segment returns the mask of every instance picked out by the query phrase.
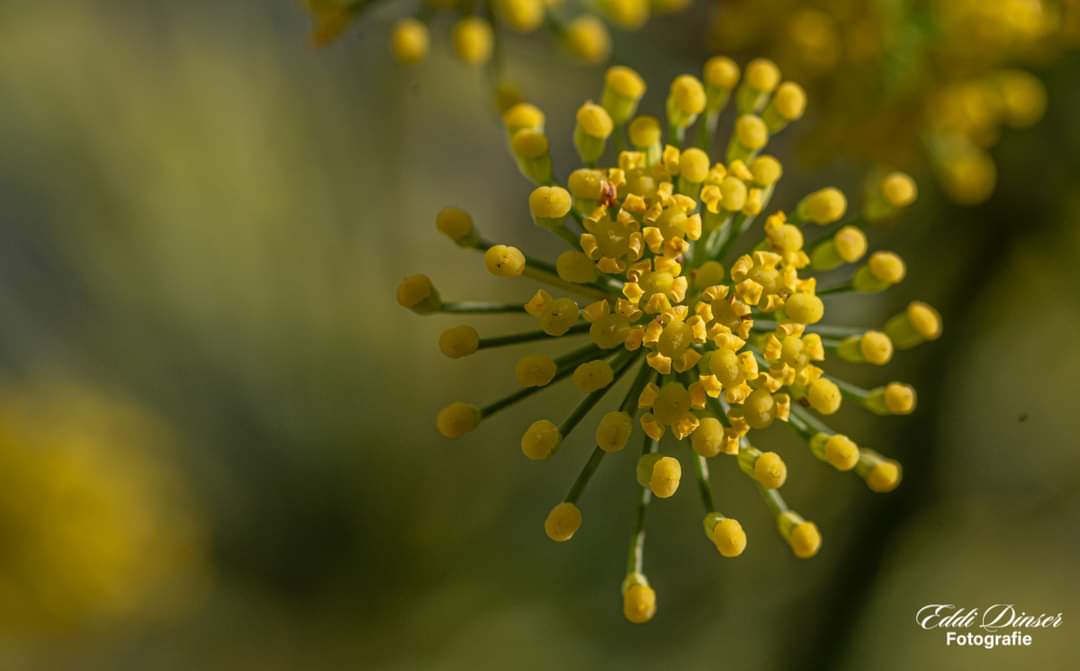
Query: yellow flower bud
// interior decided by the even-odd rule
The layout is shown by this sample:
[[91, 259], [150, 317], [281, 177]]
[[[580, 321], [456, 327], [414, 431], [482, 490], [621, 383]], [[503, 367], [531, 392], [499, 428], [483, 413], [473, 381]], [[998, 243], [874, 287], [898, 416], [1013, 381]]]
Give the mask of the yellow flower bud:
[[545, 13], [545, 8], [543, 0], [499, 0], [496, 5], [496, 11], [502, 21], [515, 31], [526, 33], [534, 31], [542, 25]]
[[814, 523], [803, 521], [793, 527], [788, 538], [788, 542], [794, 553], [798, 558], [807, 559], [816, 555], [820, 548], [821, 542], [820, 532]]
[[719, 284], [723, 281], [725, 274], [724, 266], [719, 262], [710, 260], [705, 262], [699, 267], [691, 271], [691, 275], [693, 286], [697, 289], [702, 289]]
[[901, 465], [897, 461], [881, 459], [872, 465], [865, 478], [868, 487], [873, 491], [877, 493], [886, 493], [892, 491], [899, 485], [902, 475]]
[[627, 66], [613, 66], [607, 70], [602, 98], [602, 105], [608, 113], [615, 125], [622, 126], [636, 113], [637, 107], [646, 90], [646, 84], [637, 72]]
[[547, 420], [539, 420], [530, 425], [521, 440], [521, 451], [531, 460], [543, 460], [548, 458], [555, 452], [559, 445], [562, 437], [557, 427], [551, 422]]
[[582, 393], [590, 393], [606, 387], [613, 381], [613, 371], [609, 363], [604, 360], [594, 360], [579, 365], [575, 370], [572, 376], [574, 383]]
[[564, 219], [572, 207], [572, 199], [570, 194], [566, 189], [556, 186], [540, 186], [533, 190], [529, 197], [529, 205], [532, 216], [538, 225], [551, 229], [561, 226]]
[[503, 122], [511, 138], [518, 130], [530, 129], [542, 132], [545, 124], [545, 116], [539, 108], [529, 103], [521, 102], [509, 108], [503, 115]]
[[853, 279], [854, 290], [864, 293], [874, 293], [882, 291], [902, 281], [906, 273], [906, 268], [902, 259], [893, 252], [876, 252], [869, 257], [867, 264], [858, 270]]
[[753, 476], [765, 489], [775, 489], [781, 487], [786, 480], [787, 472], [786, 465], [778, 453], [769, 451], [761, 454], [754, 463]]
[[956, 202], [966, 205], [973, 205], [985, 201], [993, 192], [996, 182], [996, 168], [992, 158], [984, 151], [972, 148], [943, 159], [939, 166], [941, 173], [942, 186], [948, 195]]
[[639, 459], [637, 469], [638, 483], [648, 487], [657, 498], [669, 498], [677, 491], [681, 478], [681, 466], [677, 459], [653, 453], [644, 455]]
[[996, 77], [1006, 123], [1013, 127], [1029, 127], [1042, 118], [1046, 107], [1046, 91], [1041, 81], [1030, 73], [1018, 70], [1003, 70]]
[[754, 183], [762, 187], [769, 187], [774, 185], [782, 176], [782, 167], [779, 161], [775, 157], [764, 155], [755, 158], [749, 168], [754, 180]]
[[559, 255], [556, 260], [556, 269], [560, 278], [569, 282], [584, 284], [594, 281], [597, 277], [595, 265], [583, 252], [572, 250], [567, 250]]
[[537, 355], [528, 355], [519, 360], [515, 367], [515, 376], [520, 386], [525, 387], [543, 387], [550, 383], [557, 371], [557, 367], [553, 359], [547, 356]]
[[585, 15], [572, 20], [567, 26], [563, 36], [564, 42], [569, 53], [576, 58], [588, 64], [598, 64], [607, 59], [611, 49], [609, 33], [603, 22], [593, 16]]
[[747, 537], [740, 523], [733, 518], [725, 517], [717, 522], [713, 528], [711, 538], [719, 553], [726, 558], [733, 558], [742, 554], [747, 544]]
[[741, 407], [742, 415], [751, 428], [760, 430], [766, 428], [772, 424], [776, 417], [777, 407], [774, 399], [768, 388], [760, 387], [752, 392], [746, 399]]
[[698, 184], [704, 182], [710, 168], [708, 155], [700, 149], [696, 148], [690, 148], [683, 151], [680, 156], [679, 167], [681, 178], [693, 183]]
[[437, 311], [441, 308], [441, 300], [429, 277], [422, 274], [405, 277], [398, 287], [396, 296], [399, 304], [420, 314], [425, 314]]
[[475, 352], [479, 345], [479, 335], [475, 328], [467, 325], [461, 325], [444, 330], [439, 339], [439, 347], [443, 354], [451, 358], [462, 358]]
[[561, 502], [550, 511], [545, 520], [544, 527], [546, 535], [552, 540], [558, 542], [564, 542], [570, 540], [582, 524], [582, 515], [580, 509], [572, 502]]
[[612, 313], [604, 315], [593, 321], [589, 331], [590, 338], [596, 345], [603, 349], [611, 349], [625, 345], [630, 329], [630, 323], [628, 318], [617, 313]]
[[511, 149], [520, 170], [524, 176], [537, 184], [543, 184], [551, 181], [552, 169], [548, 139], [542, 131], [534, 128], [524, 128], [514, 133], [511, 138]]
[[684, 128], [692, 124], [698, 115], [705, 109], [706, 99], [704, 88], [698, 79], [690, 75], [680, 75], [672, 83], [667, 102], [667, 111], [669, 123], [678, 128]]
[[898, 415], [910, 414], [914, 411], [916, 403], [916, 394], [914, 388], [909, 385], [898, 383], [890, 383], [884, 387], [883, 398], [884, 406], [891, 414]]
[[469, 65], [481, 65], [489, 61], [492, 53], [494, 38], [491, 26], [485, 19], [474, 16], [470, 16], [460, 19], [455, 25], [453, 31], [453, 44], [456, 55], [463, 62]]
[[539, 317], [541, 327], [548, 335], [557, 336], [564, 335], [576, 322], [581, 313], [578, 305], [571, 299], [566, 297], [549, 301], [543, 308]]
[[859, 462], [860, 454], [858, 446], [847, 436], [840, 434], [817, 433], [810, 439], [810, 448], [816, 457], [825, 461], [838, 470], [843, 471], [851, 470]]
[[439, 433], [447, 438], [457, 438], [475, 429], [481, 418], [479, 409], [474, 406], [461, 402], [455, 402], [443, 408], [438, 414], [436, 424]]
[[568, 186], [572, 199], [580, 211], [587, 213], [593, 208], [602, 196], [604, 173], [597, 170], [586, 168], [579, 168], [571, 173], [568, 179]]
[[846, 339], [841, 343], [838, 349], [838, 355], [845, 360], [858, 363], [870, 363], [874, 365], [885, 365], [891, 359], [893, 352], [893, 344], [887, 335], [881, 332], [870, 330], [860, 336], [853, 336]]
[[656, 608], [656, 596], [654, 590], [646, 584], [633, 583], [624, 588], [624, 615], [629, 622], [636, 624], [642, 624], [651, 620], [655, 614]]
[[423, 23], [413, 18], [406, 18], [395, 23], [391, 37], [391, 46], [394, 57], [401, 64], [409, 65], [421, 62], [427, 55], [429, 44], [429, 36], [427, 26]]
[[608, 453], [616, 452], [625, 448], [633, 429], [632, 417], [625, 412], [613, 411], [605, 414], [597, 428], [595, 438], [598, 447]]
[[899, 349], [909, 349], [928, 340], [934, 340], [940, 337], [942, 328], [940, 315], [933, 307], [923, 302], [916, 301], [909, 304], [905, 310], [888, 321], [885, 327], [885, 331]]
[[865, 254], [868, 245], [866, 237], [862, 230], [854, 226], [843, 226], [830, 238], [817, 245], [811, 253], [811, 267], [816, 270], [831, 270], [845, 263], [852, 263], [860, 259]]
[[836, 384], [823, 377], [811, 383], [807, 392], [807, 398], [812, 408], [821, 414], [826, 415], [834, 414], [840, 408], [842, 401], [842, 395]]
[[760, 117], [752, 114], [745, 114], [736, 119], [734, 133], [728, 148], [727, 158], [729, 163], [748, 159], [767, 144], [769, 137], [769, 132], [765, 123]]
[[574, 132], [574, 144], [583, 162], [591, 164], [597, 160], [604, 152], [607, 137], [612, 133], [614, 126], [612, 119], [604, 108], [591, 102], [587, 102], [579, 108], [576, 118], [577, 123]]
[[721, 182], [719, 187], [722, 195], [722, 207], [729, 212], [736, 212], [742, 210], [746, 203], [748, 194], [745, 183], [732, 175], [728, 175]]
[[700, 424], [691, 436], [691, 445], [695, 452], [703, 457], [710, 458], [716, 456], [723, 450], [725, 437], [723, 425], [716, 417], [705, 417], [700, 420]]
[[776, 87], [780, 79], [780, 72], [776, 64], [769, 60], [763, 58], [759, 58], [752, 61], [747, 65], [745, 81], [748, 86], [758, 92], [772, 92]]
[[781, 118], [789, 122], [801, 118], [805, 111], [806, 101], [806, 94], [798, 84], [791, 82], [786, 82], [777, 89], [772, 102], [777, 112]]
[[882, 183], [882, 194], [886, 202], [891, 206], [898, 209], [906, 207], [915, 201], [917, 197], [917, 186], [913, 179], [907, 174], [900, 172], [893, 172], [886, 176]]
[[815, 295], [807, 293], [795, 293], [786, 300], [783, 308], [789, 319], [800, 324], [815, 324], [823, 318], [825, 309], [823, 301]]
[[797, 218], [821, 225], [826, 225], [840, 220], [846, 212], [847, 202], [844, 194], [837, 189], [830, 187], [815, 192], [803, 198], [796, 207]]
[[703, 72], [705, 85], [710, 88], [730, 91], [737, 85], [740, 75], [739, 67], [732, 59], [722, 56], [716, 56], [709, 59], [705, 64]]
[[515, 247], [504, 245], [494, 245], [485, 251], [484, 260], [487, 269], [491, 274], [501, 277], [518, 277], [524, 272], [526, 265], [526, 259], [522, 252]]
[[636, 148], [641, 150], [645, 150], [655, 146], [659, 146], [661, 139], [661, 129], [658, 120], [654, 117], [645, 115], [635, 118], [631, 123], [629, 127], [629, 135], [631, 144]]
[[648, 21], [650, 10], [649, 0], [599, 0], [598, 5], [600, 10], [614, 25], [626, 30], [635, 30], [640, 28]]
[[477, 239], [472, 218], [466, 211], [452, 207], [447, 207], [439, 211], [436, 217], [436, 229], [458, 244], [464, 246], [471, 246]]

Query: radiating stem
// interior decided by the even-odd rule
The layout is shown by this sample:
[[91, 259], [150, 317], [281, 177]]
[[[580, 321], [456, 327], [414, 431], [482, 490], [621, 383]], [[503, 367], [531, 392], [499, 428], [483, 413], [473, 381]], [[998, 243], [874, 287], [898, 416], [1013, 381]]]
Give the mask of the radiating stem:
[[516, 344], [531, 342], [542, 340], [546, 340], [587, 333], [592, 325], [585, 323], [580, 323], [573, 326], [562, 336], [551, 336], [542, 330], [532, 331], [516, 334], [483, 338], [480, 339], [478, 349], [484, 349]]
[[491, 303], [472, 301], [462, 301], [460, 302], [444, 302], [440, 308], [441, 312], [448, 313], [471, 314], [491, 314], [524, 313], [525, 311], [523, 304], [509, 304]]
[[[806, 326], [805, 333], [815, 333], [827, 337], [844, 338], [857, 335], [861, 335], [865, 333], [867, 329], [856, 327], [814, 324]], [[773, 320], [761, 320], [755, 318], [752, 328], [754, 332], [768, 332], [773, 331], [778, 327], [779, 323]]]
[[639, 354], [635, 352], [624, 352], [618, 355], [612, 383], [605, 387], [589, 393], [575, 408], [559, 427], [560, 436], [567, 437], [582, 419], [622, 376]]
[[709, 478], [708, 466], [705, 457], [693, 452], [693, 455], [699, 490], [706, 513], [716, 512]]
[[854, 292], [854, 287], [853, 282], [849, 281], [837, 286], [819, 290], [815, 293], [819, 296], [831, 295], [845, 293]]
[[[630, 540], [627, 563], [627, 574], [643, 573], [643, 555], [645, 539], [645, 524], [647, 509], [651, 499], [651, 492], [648, 487], [642, 486], [640, 493], [636, 520]], [[645, 435], [642, 450], [643, 455], [654, 453], [659, 450], [659, 442]]]

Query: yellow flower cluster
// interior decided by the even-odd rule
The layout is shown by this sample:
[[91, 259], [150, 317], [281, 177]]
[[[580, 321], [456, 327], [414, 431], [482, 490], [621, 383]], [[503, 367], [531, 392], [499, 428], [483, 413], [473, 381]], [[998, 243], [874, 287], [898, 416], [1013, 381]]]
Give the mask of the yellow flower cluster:
[[[783, 457], [754, 447], [753, 433], [781, 422], [800, 435], [813, 455], [839, 471], [853, 471], [878, 493], [898, 486], [900, 465], [830, 428], [821, 419], [851, 402], [877, 414], [907, 414], [915, 410], [915, 391], [900, 382], [866, 390], [829, 375], [823, 367], [827, 356], [878, 366], [888, 364], [894, 353], [940, 336], [941, 320], [932, 307], [916, 301], [877, 329], [823, 325], [828, 301], [850, 293], [877, 294], [902, 281], [907, 270], [899, 255], [885, 251], [868, 252], [871, 225], [910, 205], [918, 195], [913, 179], [898, 171], [883, 176], [859, 212], [850, 216], [848, 199], [839, 189], [824, 186], [782, 209], [769, 210], [783, 164], [764, 151], [771, 137], [802, 116], [807, 100], [800, 86], [784, 80], [776, 64], [759, 58], [742, 68], [729, 58], [715, 57], [706, 64], [701, 78], [687, 73], [676, 78], [666, 93], [667, 122], [637, 112], [648, 87], [636, 72], [620, 65], [608, 69], [598, 103], [586, 102], [578, 111], [573, 141], [582, 164], [562, 185], [553, 175], [542, 111], [524, 102], [504, 114], [510, 149], [522, 174], [536, 185], [527, 202], [534, 223], [563, 239], [568, 247], [553, 264], [527, 255], [516, 247], [485, 240], [467, 212], [451, 208], [438, 213], [436, 228], [460, 246], [482, 252], [486, 269], [498, 278], [527, 278], [544, 286], [517, 305], [444, 301], [427, 275], [407, 277], [398, 289], [398, 303], [420, 314], [520, 313], [536, 323], [536, 331], [484, 338], [471, 326], [454, 326], [443, 333], [439, 348], [453, 359], [491, 348], [556, 338], [582, 339], [585, 343], [557, 358], [534, 354], [523, 355], [513, 371], [521, 389], [484, 407], [457, 401], [438, 412], [436, 429], [447, 438], [460, 438], [502, 410], [570, 377], [582, 398], [561, 423], [541, 418], [524, 431], [520, 450], [532, 461], [552, 458], [577, 426], [625, 375], [631, 379], [622, 401], [597, 420], [594, 451], [566, 496], [547, 514], [544, 530], [555, 542], [571, 540], [582, 524], [581, 496], [604, 457], [622, 451], [639, 428], [644, 442], [635, 470], [641, 493], [623, 590], [625, 616], [632, 622], [647, 622], [655, 613], [656, 595], [642, 571], [645, 511], [652, 498], [668, 499], [679, 491], [685, 462], [692, 465], [705, 508], [705, 534], [724, 558], [741, 555], [748, 539], [739, 521], [716, 510], [709, 482], [708, 459], [729, 457], [762, 493], [780, 533], [798, 557], [813, 557], [822, 541], [817, 527], [790, 509], [778, 492], [789, 476]], [[727, 106], [734, 106], [734, 131], [716, 153], [718, 118]], [[819, 287], [819, 274], [843, 267], [848, 279]]]
[[[500, 29], [519, 34], [535, 33], [546, 27], [570, 56], [584, 63], [597, 64], [608, 60], [611, 50], [611, 37], [608, 25], [627, 31], [641, 29], [653, 14], [666, 14], [681, 11], [690, 5], [690, 0], [601, 0], [588, 6], [588, 11], [576, 13], [558, 0], [485, 0], [475, 3], [467, 3], [460, 0], [423, 0], [412, 14], [395, 22], [390, 34], [390, 48], [395, 59], [401, 64], [412, 65], [425, 60], [430, 48], [429, 24], [436, 14], [445, 13], [455, 15], [451, 36], [453, 51], [458, 59], [468, 65], [479, 66], [490, 62], [497, 51]], [[315, 46], [326, 46], [341, 35], [355, 19], [373, 3], [368, 0], [304, 0], [313, 20], [311, 39]]]
[[817, 116], [819, 127], [809, 138], [817, 155], [828, 156], [843, 150], [877, 162], [898, 165], [927, 161], [947, 195], [958, 203], [971, 204], [986, 200], [995, 188], [996, 170], [989, 151], [1006, 128], [1025, 128], [1041, 120], [1047, 100], [1041, 80], [1018, 66], [1045, 61], [1056, 52], [1076, 44], [1080, 35], [1080, 7], [1072, 0], [935, 0], [917, 3], [854, 3], [849, 0], [780, 0], [764, 3], [753, 0], [725, 0], [716, 3], [713, 34], [717, 43], [731, 49], [755, 46], [807, 80], [819, 106], [828, 112]]

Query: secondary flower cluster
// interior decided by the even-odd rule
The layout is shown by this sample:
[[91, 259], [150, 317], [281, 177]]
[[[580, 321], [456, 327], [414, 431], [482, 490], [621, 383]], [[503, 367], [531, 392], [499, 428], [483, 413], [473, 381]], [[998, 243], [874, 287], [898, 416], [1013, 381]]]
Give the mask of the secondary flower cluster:
[[[456, 57], [468, 65], [481, 65], [490, 61], [497, 50], [499, 26], [515, 33], [532, 33], [547, 28], [570, 55], [583, 62], [595, 64], [607, 60], [611, 49], [611, 39], [607, 24], [622, 30], [637, 30], [644, 26], [652, 14], [664, 14], [684, 10], [691, 0], [599, 0], [578, 12], [560, 0], [483, 0], [475, 3], [458, 0], [422, 0], [407, 18], [400, 19], [393, 26], [390, 43], [393, 56], [402, 64], [415, 64], [425, 59], [429, 49], [429, 24], [438, 13], [453, 14], [452, 43]], [[319, 46], [327, 44], [340, 35], [375, 0], [305, 0], [313, 19], [312, 42]]]
[[[632, 622], [647, 622], [655, 612], [655, 594], [643, 572], [644, 519], [651, 498], [670, 498], [679, 489], [685, 462], [695, 472], [705, 509], [704, 533], [723, 557], [741, 555], [748, 539], [739, 521], [716, 508], [708, 475], [708, 460], [728, 457], [760, 490], [782, 536], [797, 557], [814, 557], [822, 541], [817, 526], [787, 506], [779, 491], [788, 476], [782, 456], [755, 446], [755, 432], [780, 421], [800, 435], [813, 455], [838, 471], [852, 471], [877, 493], [893, 490], [901, 479], [900, 465], [823, 423], [847, 401], [880, 415], [908, 414], [915, 408], [915, 390], [897, 382], [867, 390], [830, 376], [823, 367], [826, 356], [873, 365], [888, 364], [896, 349], [907, 349], [940, 336], [940, 317], [930, 306], [916, 301], [877, 329], [823, 325], [827, 296], [880, 293], [904, 279], [905, 264], [889, 251], [868, 252], [867, 227], [909, 205], [917, 197], [914, 181], [900, 172], [882, 177], [858, 215], [849, 216], [845, 194], [830, 186], [806, 195], [789, 211], [767, 211], [783, 169], [778, 158], [762, 153], [770, 138], [803, 115], [807, 99], [798, 84], [784, 81], [773, 62], [758, 59], [741, 68], [729, 58], [716, 57], [707, 62], [702, 78], [682, 74], [672, 82], [666, 101], [666, 129], [656, 117], [636, 114], [647, 85], [633, 70], [619, 65], [608, 69], [599, 103], [587, 102], [578, 109], [573, 141], [582, 164], [562, 186], [554, 176], [542, 110], [522, 102], [503, 115], [510, 149], [521, 172], [536, 185], [527, 203], [535, 224], [561, 237], [569, 247], [551, 263], [484, 238], [468, 213], [451, 207], [438, 213], [436, 227], [461, 247], [481, 252], [486, 269], [499, 278], [528, 278], [545, 286], [517, 305], [445, 301], [425, 274], [408, 277], [398, 286], [397, 302], [420, 314], [520, 313], [539, 328], [507, 336], [485, 336], [468, 324], [442, 332], [438, 346], [449, 358], [462, 358], [486, 349], [552, 339], [585, 341], [557, 358], [531, 353], [520, 358], [514, 371], [520, 390], [484, 406], [455, 402], [437, 413], [437, 431], [450, 439], [466, 435], [504, 409], [569, 377], [582, 399], [562, 421], [537, 420], [524, 431], [520, 449], [529, 460], [549, 459], [623, 376], [632, 378], [624, 397], [594, 424], [595, 448], [568, 493], [549, 513], [543, 525], [550, 539], [567, 542], [582, 526], [581, 497], [602, 460], [624, 449], [639, 428], [643, 442], [635, 471], [641, 490], [623, 590], [625, 616]], [[710, 157], [721, 113], [731, 102], [737, 117], [719, 163]], [[816, 273], [849, 267], [846, 281], [819, 288]], [[616, 166], [598, 167], [613, 153]], [[676, 439], [662, 450], [665, 436]]]
[[1041, 120], [1047, 97], [1042, 83], [1036, 76], [1020, 68], [1027, 63], [1044, 63], [1056, 52], [1075, 45], [1080, 37], [1080, 6], [1072, 0], [933, 0], [916, 3], [853, 3], [846, 0], [777, 0], [765, 3], [748, 0], [717, 1], [713, 33], [717, 42], [730, 48], [753, 47], [767, 52], [811, 82], [808, 86], [826, 112], [817, 118], [819, 126], [811, 136], [816, 153], [832, 157], [838, 150], [893, 165], [925, 159], [933, 168], [945, 193], [956, 202], [970, 204], [986, 200], [996, 185], [996, 168], [989, 151], [1007, 128], [1025, 128]]

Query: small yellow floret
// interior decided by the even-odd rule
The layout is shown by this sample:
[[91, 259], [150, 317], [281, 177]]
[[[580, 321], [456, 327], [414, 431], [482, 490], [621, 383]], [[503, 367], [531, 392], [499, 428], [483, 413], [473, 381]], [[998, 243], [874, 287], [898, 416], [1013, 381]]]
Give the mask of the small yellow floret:
[[656, 595], [652, 588], [644, 584], [631, 584], [624, 592], [624, 615], [629, 622], [636, 624], [641, 624], [650, 621], [656, 613]]
[[636, 118], [630, 123], [629, 130], [630, 141], [633, 146], [640, 149], [645, 149], [659, 144], [661, 139], [661, 130], [659, 122], [655, 117], [644, 115]]
[[460, 325], [446, 330], [440, 335], [439, 346], [442, 353], [451, 358], [459, 358], [467, 356], [475, 352], [479, 345], [479, 335], [475, 328], [468, 325]]
[[679, 486], [682, 472], [680, 462], [675, 458], [664, 456], [657, 460], [653, 466], [648, 485], [653, 494], [659, 498], [668, 498], [675, 494]]
[[782, 168], [781, 164], [775, 157], [764, 155], [754, 159], [749, 168], [754, 180], [755, 184], [765, 187], [771, 186], [777, 182], [782, 177]]
[[846, 198], [842, 192], [835, 188], [829, 187], [806, 196], [799, 204], [797, 211], [800, 217], [820, 225], [826, 225], [837, 221], [843, 217], [846, 211], [847, 203]]
[[807, 398], [812, 408], [821, 414], [826, 415], [834, 414], [840, 408], [842, 401], [842, 395], [836, 384], [823, 377], [811, 383], [808, 389]]
[[453, 31], [453, 43], [455, 52], [459, 59], [468, 65], [480, 65], [486, 63], [491, 58], [494, 40], [493, 32], [490, 24], [482, 18], [474, 16], [470, 16], [460, 19], [455, 25]]
[[529, 207], [533, 216], [539, 219], [561, 219], [569, 213], [572, 205], [572, 197], [566, 189], [558, 186], [540, 186], [533, 190], [529, 197]]
[[752, 61], [747, 65], [745, 80], [746, 84], [756, 91], [763, 92], [770, 92], [777, 87], [780, 77], [780, 72], [776, 64], [767, 59], [758, 58]]
[[526, 265], [525, 257], [521, 251], [514, 247], [505, 245], [494, 245], [485, 252], [484, 259], [487, 270], [494, 275], [502, 277], [518, 277], [524, 272]]
[[854, 226], [843, 226], [835, 235], [833, 239], [836, 251], [839, 256], [844, 262], [852, 263], [860, 259], [866, 253], [868, 244], [866, 237], [862, 230]]
[[601, 198], [604, 179], [604, 172], [587, 168], [580, 168], [573, 171], [568, 178], [568, 187], [573, 199], [580, 201], [597, 201]]
[[544, 0], [500, 0], [497, 5], [497, 11], [500, 19], [513, 29], [519, 32], [532, 32], [539, 28], [543, 23], [545, 12], [545, 5]]
[[840, 434], [834, 434], [827, 439], [824, 448], [825, 460], [836, 469], [842, 471], [848, 471], [855, 467], [859, 457], [859, 450], [856, 444], [847, 436]]
[[514, 133], [511, 138], [511, 149], [515, 156], [527, 159], [537, 159], [546, 156], [549, 151], [549, 141], [543, 131], [535, 128], [524, 128]]
[[591, 102], [587, 102], [578, 109], [576, 117], [577, 123], [583, 132], [591, 137], [599, 139], [605, 139], [612, 133], [614, 126], [612, 119], [604, 108]]
[[596, 360], [581, 364], [575, 370], [572, 376], [574, 383], [582, 393], [590, 393], [604, 388], [611, 384], [614, 373], [609, 363], [604, 360]]
[[806, 104], [806, 94], [799, 85], [792, 82], [784, 82], [777, 90], [773, 99], [773, 105], [782, 118], [789, 122], [797, 120], [804, 115]]
[[570, 540], [582, 524], [582, 515], [580, 510], [574, 503], [562, 502], [555, 506], [546, 517], [544, 524], [545, 533], [552, 541], [563, 542]]
[[636, 71], [626, 66], [617, 65], [609, 68], [605, 75], [605, 84], [616, 94], [624, 99], [639, 100], [645, 93], [647, 85]]
[[425, 24], [413, 18], [399, 20], [394, 26], [391, 37], [391, 46], [394, 57], [400, 63], [409, 65], [422, 61], [427, 55], [429, 44], [429, 37], [428, 30]]
[[712, 539], [719, 553], [726, 558], [733, 558], [742, 554], [747, 544], [747, 537], [740, 523], [732, 518], [725, 517], [717, 522], [713, 530]]
[[707, 458], [715, 457], [723, 450], [725, 437], [724, 428], [720, 421], [714, 417], [705, 417], [700, 420], [700, 424], [691, 436], [691, 445], [696, 453]]
[[716, 56], [709, 59], [704, 66], [704, 81], [707, 86], [718, 89], [729, 90], [733, 89], [738, 83], [740, 72], [738, 65], [730, 58], [722, 56]]
[[560, 278], [569, 282], [585, 284], [594, 281], [597, 277], [595, 264], [582, 252], [574, 250], [567, 250], [559, 255], [556, 260], [556, 270]]
[[905, 415], [913, 412], [916, 405], [916, 394], [914, 388], [909, 385], [894, 382], [886, 385], [883, 395], [883, 401], [886, 408], [890, 413], [898, 415]]
[[695, 183], [702, 183], [708, 174], [710, 166], [710, 160], [708, 155], [700, 149], [696, 148], [690, 148], [683, 151], [680, 156], [679, 163], [680, 176], [690, 182]]
[[397, 301], [402, 306], [411, 309], [415, 308], [434, 295], [434, 287], [429, 277], [423, 274], [419, 274], [405, 277], [397, 288]]
[[778, 453], [769, 451], [760, 455], [754, 465], [754, 479], [767, 489], [775, 489], [781, 487], [786, 480], [787, 472], [786, 465]]
[[790, 546], [797, 557], [804, 559], [810, 558], [816, 555], [820, 548], [821, 542], [820, 532], [813, 522], [804, 521], [794, 526], [790, 533], [788, 540]]
[[630, 415], [625, 412], [617, 411], [611, 411], [604, 415], [597, 428], [595, 436], [598, 447], [608, 453], [616, 452], [624, 449], [632, 433], [633, 425]]
[[567, 25], [563, 38], [568, 51], [575, 57], [586, 63], [597, 64], [606, 60], [610, 52], [610, 37], [607, 29], [603, 22], [592, 16], [584, 15], [573, 20]]
[[521, 450], [529, 458], [535, 460], [541, 460], [549, 458], [558, 447], [562, 437], [557, 427], [548, 420], [539, 420], [530, 425], [521, 440]]
[[824, 317], [824, 303], [818, 296], [807, 293], [796, 293], [789, 297], [784, 304], [784, 311], [791, 320], [801, 324], [815, 324]]
[[868, 487], [873, 491], [879, 493], [886, 493], [892, 491], [899, 485], [902, 475], [902, 471], [899, 463], [892, 460], [880, 460], [872, 466], [865, 479]]
[[539, 316], [541, 327], [548, 335], [557, 336], [564, 335], [577, 321], [580, 315], [580, 310], [578, 306], [572, 299], [564, 297], [547, 302]]
[[902, 281], [906, 273], [906, 268], [902, 259], [894, 253], [890, 252], [876, 252], [869, 257], [867, 265], [871, 273], [875, 278], [888, 285], [892, 285]]
[[557, 371], [557, 367], [553, 359], [547, 356], [539, 355], [528, 355], [519, 360], [515, 367], [515, 376], [520, 386], [525, 387], [543, 387], [550, 383]]
[[861, 336], [859, 343], [859, 347], [862, 357], [868, 362], [875, 365], [885, 365], [891, 359], [893, 352], [893, 346], [892, 342], [886, 334], [878, 331], [868, 331]]
[[735, 134], [740, 144], [750, 150], [756, 150], [760, 149], [766, 145], [769, 139], [768, 130], [765, 124], [760, 117], [752, 114], [744, 114], [737, 119], [735, 126]]
[[717, 261], [709, 260], [691, 272], [694, 288], [701, 289], [719, 284], [722, 282], [725, 276], [725, 270], [723, 265]]
[[452, 207], [447, 207], [439, 211], [436, 217], [436, 229], [454, 241], [459, 243], [467, 241], [472, 237], [474, 229], [472, 218], [467, 211]]
[[511, 136], [518, 131], [527, 128], [542, 131], [545, 123], [545, 114], [537, 107], [529, 103], [521, 102], [513, 106], [503, 114], [503, 122]]
[[937, 339], [941, 333], [941, 317], [933, 307], [926, 303], [914, 300], [906, 309], [906, 315], [913, 329], [923, 338], [927, 340]]
[[915, 201], [917, 197], [917, 187], [915, 181], [907, 174], [900, 172], [893, 172], [886, 176], [882, 183], [882, 194], [887, 203], [894, 208], [903, 208]]
[[455, 402], [443, 408], [438, 414], [436, 423], [439, 433], [447, 438], [457, 438], [475, 429], [481, 418], [479, 410], [474, 406], [461, 402]]
[[690, 75], [680, 75], [672, 82], [669, 100], [678, 111], [687, 116], [696, 116], [704, 110], [706, 101], [705, 91], [701, 83], [697, 78]]

